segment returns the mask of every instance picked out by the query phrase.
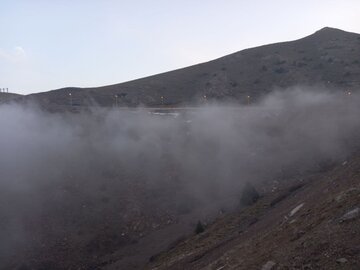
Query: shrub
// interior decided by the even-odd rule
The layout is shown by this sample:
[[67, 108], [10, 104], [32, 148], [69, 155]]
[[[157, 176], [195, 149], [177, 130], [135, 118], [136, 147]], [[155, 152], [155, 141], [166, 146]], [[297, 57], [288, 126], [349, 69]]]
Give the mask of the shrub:
[[205, 227], [204, 226], [201, 222], [202, 221], [198, 221], [198, 222], [195, 229], [195, 233], [198, 234], [199, 234], [205, 231]]
[[242, 191], [241, 197], [240, 201], [242, 205], [247, 206], [254, 204], [260, 197], [258, 192], [256, 190], [250, 183], [246, 183]]

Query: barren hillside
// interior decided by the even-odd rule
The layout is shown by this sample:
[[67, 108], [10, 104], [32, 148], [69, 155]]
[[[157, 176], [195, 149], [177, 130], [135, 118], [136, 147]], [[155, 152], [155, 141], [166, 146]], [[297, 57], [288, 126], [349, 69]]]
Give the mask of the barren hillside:
[[59, 109], [63, 109], [71, 105], [76, 108], [92, 104], [97, 104], [103, 106], [176, 106], [216, 101], [229, 101], [243, 103], [247, 103], [249, 95], [251, 103], [277, 88], [286, 88], [299, 85], [324, 86], [331, 89], [344, 90], [357, 90], [360, 85], [360, 35], [326, 27], [311, 35], [298, 40], [273, 44], [244, 50], [212, 61], [173, 71], [124, 83], [95, 88], [67, 88], [26, 96], [25, 99], [35, 99], [44, 106]]

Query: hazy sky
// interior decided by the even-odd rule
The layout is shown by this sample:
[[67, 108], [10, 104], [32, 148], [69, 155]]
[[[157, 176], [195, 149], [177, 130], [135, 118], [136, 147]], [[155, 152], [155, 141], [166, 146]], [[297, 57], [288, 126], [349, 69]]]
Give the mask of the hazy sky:
[[98, 86], [117, 83], [166, 71], [210, 60], [250, 47], [276, 42], [296, 39], [308, 35], [325, 26], [330, 26], [353, 32], [360, 33], [360, 0], [306, 0], [300, 1], [278, 0], [254, 0], [250, 1], [234, 0], [180, 0], [134, 0], [130, 1], [98, 0], [0, 0], [0, 88], [7, 87], [13, 92], [24, 93], [44, 91], [69, 86]]

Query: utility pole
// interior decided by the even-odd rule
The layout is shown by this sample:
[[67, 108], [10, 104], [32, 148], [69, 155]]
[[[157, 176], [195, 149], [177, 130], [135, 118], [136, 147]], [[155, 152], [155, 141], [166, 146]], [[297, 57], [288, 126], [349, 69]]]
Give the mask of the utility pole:
[[118, 107], [118, 95], [117, 94], [113, 97], [115, 97], [115, 106]]
[[73, 94], [69, 93], [70, 103], [71, 108], [73, 105], [72, 99], [72, 95]]

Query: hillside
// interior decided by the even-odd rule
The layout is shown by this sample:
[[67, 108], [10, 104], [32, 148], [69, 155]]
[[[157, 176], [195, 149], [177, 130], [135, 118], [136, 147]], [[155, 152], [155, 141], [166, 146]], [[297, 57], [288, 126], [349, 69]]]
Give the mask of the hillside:
[[0, 92], [0, 104], [4, 102], [5, 102], [21, 97], [21, 95], [13, 93], [10, 93]]
[[253, 101], [274, 89], [302, 85], [308, 85], [325, 86], [331, 89], [350, 90], [360, 88], [360, 35], [336, 29], [326, 27], [309, 36], [298, 40], [267, 45], [244, 50], [212, 61], [157, 75], [119, 84], [95, 88], [66, 88], [25, 96], [26, 100], [32, 99], [36, 100], [46, 107], [64, 108], [70, 105], [77, 107], [92, 104], [98, 104], [102, 106], [137, 106], [141, 104], [148, 106], [178, 106], [186, 104], [202, 103], [214, 100], [230, 100], [242, 103], [247, 103], [247, 95]]

